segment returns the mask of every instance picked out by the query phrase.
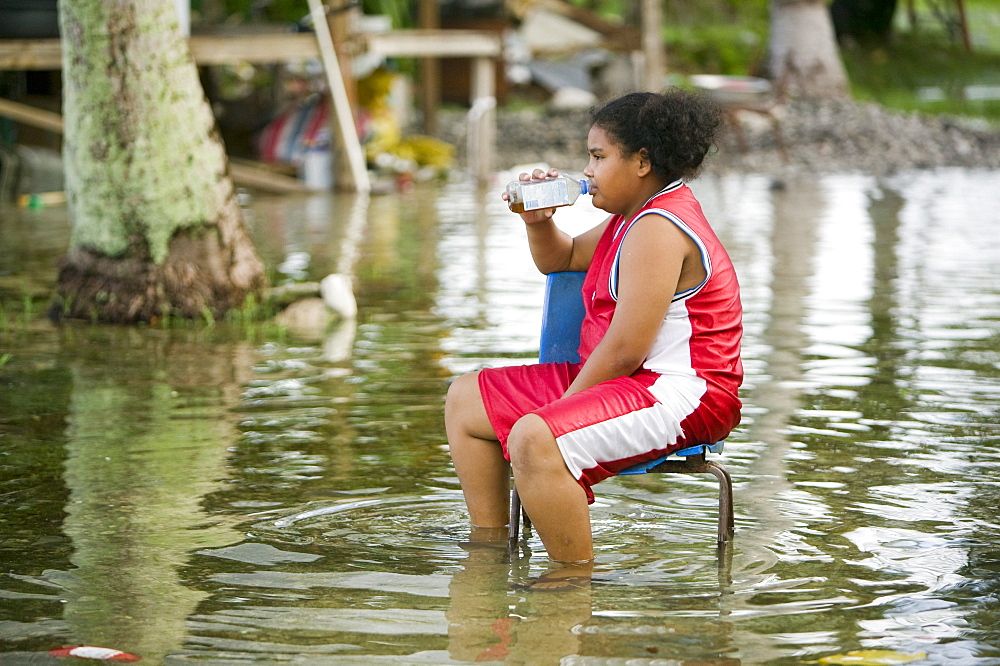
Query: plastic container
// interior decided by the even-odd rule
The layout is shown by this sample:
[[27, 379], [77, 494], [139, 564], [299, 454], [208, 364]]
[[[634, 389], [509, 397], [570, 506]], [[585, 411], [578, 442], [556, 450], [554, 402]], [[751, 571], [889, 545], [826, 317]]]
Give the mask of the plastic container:
[[592, 187], [590, 179], [577, 179], [567, 176], [561, 176], [556, 178], [536, 179], [525, 181], [513, 181], [507, 185], [508, 205], [511, 211], [518, 213], [534, 210], [571, 205], [583, 194], [589, 193]]

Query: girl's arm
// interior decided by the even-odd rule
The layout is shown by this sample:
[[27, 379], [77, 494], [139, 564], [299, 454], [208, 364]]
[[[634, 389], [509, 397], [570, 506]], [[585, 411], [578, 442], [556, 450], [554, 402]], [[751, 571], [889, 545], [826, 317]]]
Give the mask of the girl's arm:
[[[571, 236], [557, 227], [553, 220], [555, 207], [529, 211], [520, 214], [526, 226], [529, 248], [534, 262], [539, 271], [544, 274], [560, 271], [582, 271], [588, 268], [599, 240], [608, 220], [576, 237]], [[521, 173], [519, 177], [522, 181], [559, 176], [558, 170], [552, 168], [547, 172], [537, 169], [531, 174]], [[506, 192], [501, 196], [506, 200]]]
[[648, 356], [675, 292], [698, 284], [704, 275], [699, 253], [693, 241], [670, 221], [655, 215], [648, 215], [632, 227], [623, 242], [619, 264], [618, 301], [608, 330], [589, 357], [575, 380], [563, 395], [570, 395], [601, 382], [632, 374]]
[[586, 271], [589, 267], [597, 245], [611, 217], [600, 224], [577, 236], [573, 237], [559, 229], [552, 220], [554, 209], [549, 208], [522, 214], [522, 219], [534, 214], [549, 214], [540, 222], [530, 222], [525, 218], [529, 247], [534, 263], [541, 273], [546, 274], [559, 271]]

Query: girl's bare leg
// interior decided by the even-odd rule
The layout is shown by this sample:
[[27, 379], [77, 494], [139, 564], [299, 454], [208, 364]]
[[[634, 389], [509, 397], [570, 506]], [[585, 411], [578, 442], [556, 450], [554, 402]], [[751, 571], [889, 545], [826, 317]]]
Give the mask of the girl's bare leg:
[[529, 414], [519, 420], [509, 434], [508, 445], [514, 478], [523, 506], [551, 558], [560, 562], [582, 563], [593, 559], [592, 533], [586, 493], [573, 477], [566, 466], [552, 434], [544, 420], [537, 415]]
[[478, 371], [461, 376], [454, 381], [449, 389], [445, 409], [445, 423], [450, 452], [461, 485], [472, 523], [476, 528], [498, 528], [507, 525], [509, 518], [509, 486], [510, 466], [504, 458], [502, 450], [487, 416], [478, 385]]

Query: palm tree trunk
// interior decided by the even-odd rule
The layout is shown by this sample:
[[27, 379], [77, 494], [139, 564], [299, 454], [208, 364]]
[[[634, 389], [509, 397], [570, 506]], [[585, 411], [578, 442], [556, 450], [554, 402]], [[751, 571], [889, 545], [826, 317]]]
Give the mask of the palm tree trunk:
[[229, 177], [226, 155], [171, 0], [64, 0], [59, 3], [63, 51], [66, 182], [73, 230], [69, 251], [61, 263], [54, 314], [123, 323], [152, 320], [166, 315], [197, 317], [209, 312], [216, 316], [238, 306], [265, 286], [263, 267], [253, 247]]
[[770, 19], [769, 67], [772, 78], [782, 82], [788, 92], [806, 97], [823, 98], [844, 98], [848, 96], [848, 80], [837, 46], [830, 14], [824, 0], [772, 0]]

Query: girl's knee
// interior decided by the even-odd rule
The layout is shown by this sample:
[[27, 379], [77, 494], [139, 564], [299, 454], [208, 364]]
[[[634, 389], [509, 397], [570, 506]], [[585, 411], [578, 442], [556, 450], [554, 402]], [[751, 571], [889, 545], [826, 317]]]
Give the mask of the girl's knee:
[[454, 380], [448, 390], [444, 409], [445, 426], [450, 441], [464, 436], [495, 440], [496, 436], [486, 411], [480, 391], [477, 371], [463, 375]]
[[529, 414], [516, 421], [508, 436], [507, 445], [511, 463], [515, 470], [519, 469], [536, 468], [547, 462], [551, 462], [554, 454], [558, 459], [558, 463], [562, 464], [561, 455], [558, 451], [554, 437], [546, 422], [540, 416]]
[[446, 418], [458, 412], [462, 412], [463, 407], [468, 405], [469, 401], [473, 398], [479, 399], [478, 373], [480, 372], [476, 371], [459, 376], [453, 380], [448, 389], [446, 397], [445, 410]]

